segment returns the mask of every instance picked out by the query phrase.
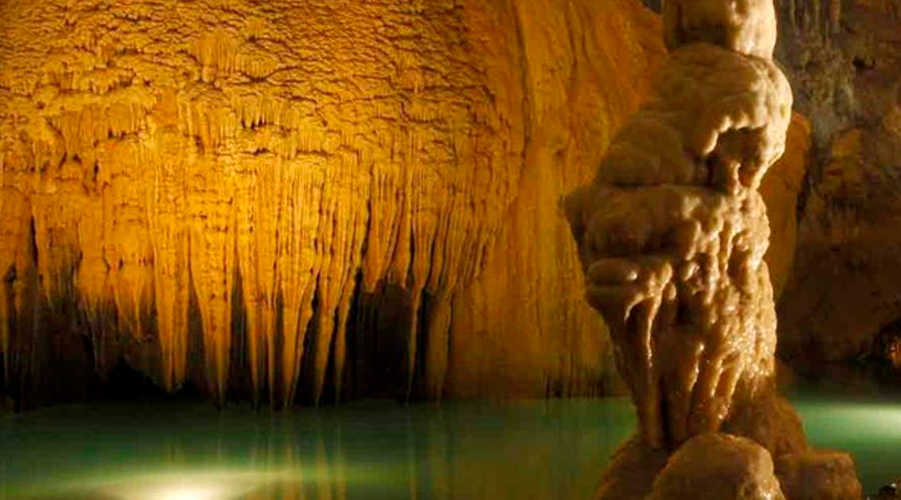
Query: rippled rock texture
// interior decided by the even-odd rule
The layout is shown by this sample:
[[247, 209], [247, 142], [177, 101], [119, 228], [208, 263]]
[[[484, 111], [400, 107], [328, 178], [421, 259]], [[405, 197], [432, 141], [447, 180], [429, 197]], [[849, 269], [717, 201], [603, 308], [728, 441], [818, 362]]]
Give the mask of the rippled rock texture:
[[663, 50], [658, 19], [633, 1], [478, 1], [174, 1], [11, 1], [0, 5], [0, 339], [2, 385], [23, 407], [87, 395], [122, 366], [171, 391], [189, 381], [219, 402], [232, 395], [281, 404], [359, 396], [545, 396], [600, 393], [613, 379], [603, 324], [584, 303], [578, 259], [558, 205], [560, 196], [588, 177], [622, 118], [634, 109]]
[[[660, 20], [633, 0], [477, 2], [277, 2], [264, 6], [250, 1], [122, 2], [5, 2], [0, 8], [0, 278], [0, 385], [23, 406], [86, 397], [112, 384], [123, 393], [136, 383], [175, 390], [187, 381], [217, 400], [230, 395], [277, 403], [366, 396], [419, 397], [536, 397], [598, 394], [611, 388], [615, 377], [605, 325], [583, 300], [583, 280], [577, 253], [558, 203], [563, 195], [590, 178], [616, 130], [646, 94], [663, 49]], [[807, 165], [807, 132], [798, 118], [789, 135], [787, 154], [763, 183], [769, 213], [794, 213], [798, 185]], [[775, 243], [766, 255], [775, 282], [786, 279], [794, 247], [793, 217], [772, 216]]]
[[901, 174], [901, 75], [901, 2], [894, 0], [857, 0], [849, 2], [780, 2], [783, 37], [778, 52], [796, 91], [799, 109], [811, 119], [814, 162], [802, 193], [796, 266], [779, 307], [780, 327], [780, 353], [800, 369], [823, 361], [850, 360], [879, 350], [879, 336], [901, 317], [897, 284], [901, 276], [901, 229], [899, 189]]
[[[771, 59], [776, 41], [776, 16], [772, 0], [724, 1], [673, 0], [663, 3], [665, 41], [672, 52], [664, 63], [649, 98], [616, 135], [592, 182], [571, 194], [565, 203], [587, 278], [587, 298], [609, 324], [618, 370], [627, 383], [639, 416], [639, 433], [615, 455], [598, 492], [599, 499], [674, 498], [702, 490], [716, 498], [857, 498], [861, 493], [850, 456], [839, 452], [820, 452], [809, 449], [800, 421], [788, 404], [775, 393], [776, 316], [773, 289], [764, 256], [771, 238], [766, 207], [758, 190], [765, 173], [784, 152], [793, 98], [787, 78]], [[707, 462], [717, 456], [716, 468]]]
[[[899, 205], [897, 197], [901, 147], [901, 55], [901, 3], [897, 0], [790, 0], [776, 2], [780, 37], [775, 54], [794, 89], [795, 108], [809, 119], [811, 137], [809, 169], [797, 187], [797, 268], [785, 276], [786, 293], [779, 305], [780, 356], [802, 371], [814, 371], [825, 362], [846, 361], [866, 356], [883, 357], [880, 341], [901, 316], [896, 284], [901, 277]], [[660, 0], [642, 0], [648, 8], [661, 12]], [[780, 290], [780, 279], [773, 272], [775, 289]], [[780, 225], [781, 218], [770, 216], [771, 223]]]

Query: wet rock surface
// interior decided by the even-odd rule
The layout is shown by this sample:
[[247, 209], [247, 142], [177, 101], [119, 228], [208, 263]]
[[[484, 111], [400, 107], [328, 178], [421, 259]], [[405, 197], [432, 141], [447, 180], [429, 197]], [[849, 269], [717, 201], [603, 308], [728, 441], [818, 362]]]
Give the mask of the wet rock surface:
[[604, 326], [582, 299], [582, 282], [567, 226], [557, 207], [560, 196], [587, 178], [620, 121], [636, 107], [663, 49], [658, 18], [633, 1], [559, 3], [553, 1], [505, 3], [427, 1], [195, 2], [4, 2], [0, 7], [0, 359], [6, 391], [26, 406], [89, 396], [104, 387], [111, 372], [122, 361], [169, 391], [191, 381], [212, 399], [245, 398], [277, 405], [368, 396], [409, 397], [560, 396], [604, 393], [613, 377]]
[[[664, 63], [649, 98], [616, 135], [592, 182], [572, 193], [566, 200], [566, 210], [585, 271], [587, 301], [601, 313], [610, 327], [617, 367], [628, 386], [639, 417], [639, 434], [620, 448], [602, 479], [598, 499], [644, 498], [649, 491], [629, 484], [636, 478], [657, 477], [650, 499], [706, 494], [706, 482], [715, 498], [810, 498], [856, 498], [862, 494], [851, 457], [846, 453], [815, 450], [807, 445], [800, 421], [788, 403], [775, 394], [776, 317], [773, 289], [764, 255], [771, 237], [765, 206], [758, 191], [766, 172], [783, 153], [792, 104], [791, 88], [782, 72], [771, 60], [775, 39], [776, 19], [772, 1], [720, 2], [713, 0], [664, 2], [665, 41], [672, 52]], [[708, 476], [697, 457], [719, 448], [732, 450], [736, 459], [712, 466], [724, 468]], [[736, 435], [746, 440], [727, 438], [719, 432]], [[668, 455], [668, 463], [661, 469], [661, 457]]]
[[901, 322], [895, 322], [882, 329], [875, 341], [872, 355], [877, 359], [883, 362], [889, 369], [901, 374]]
[[[811, 123], [811, 165], [799, 188], [797, 258], [779, 305], [780, 355], [801, 370], [811, 369], [824, 361], [851, 360], [871, 352], [880, 330], [901, 316], [895, 284], [901, 276], [899, 206], [901, 135], [901, 86], [901, 2], [896, 0], [779, 1], [776, 6], [780, 32], [775, 55], [792, 85], [796, 107]], [[661, 2], [646, 0], [646, 7], [661, 12]]]
[[901, 130], [898, 126], [901, 104], [898, 82], [901, 76], [901, 3], [894, 0], [882, 1], [822, 2], [815, 5], [804, 2], [782, 2], [781, 17], [784, 21], [785, 43], [777, 51], [797, 92], [798, 108], [811, 119], [815, 160], [808, 177], [799, 218], [797, 261], [779, 308], [781, 354], [798, 366], [830, 360], [853, 359], [871, 351], [881, 330], [901, 316], [895, 284], [901, 275], [899, 207]]
[[691, 498], [699, 500], [785, 500], [779, 482], [774, 473], [774, 466], [770, 454], [761, 446], [749, 439], [723, 434], [702, 434], [688, 441], [669, 458], [667, 464], [654, 481], [654, 487], [648, 500], [668, 500], [682, 498]]
[[898, 485], [901, 484], [901, 480], [895, 482], [882, 487], [879, 491], [870, 497], [875, 500], [892, 500], [901, 499], [901, 487]]

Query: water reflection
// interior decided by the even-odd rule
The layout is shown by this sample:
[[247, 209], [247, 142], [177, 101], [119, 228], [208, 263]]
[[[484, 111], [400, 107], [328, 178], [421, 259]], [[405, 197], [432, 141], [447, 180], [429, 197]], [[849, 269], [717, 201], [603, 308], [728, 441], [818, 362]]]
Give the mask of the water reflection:
[[0, 498], [84, 498], [141, 500], [284, 499], [337, 500], [369, 499], [590, 498], [598, 474], [612, 450], [635, 426], [628, 403], [618, 400], [487, 405], [470, 404], [402, 407], [391, 404], [356, 404], [336, 409], [258, 414], [246, 408], [233, 408], [219, 415], [207, 407], [177, 407], [161, 411], [158, 407], [72, 408], [49, 410], [3, 420], [0, 430]]
[[[58, 500], [227, 500], [512, 499], [591, 499], [598, 476], [613, 449], [635, 428], [634, 416], [626, 400], [556, 401], [497, 405], [475, 404], [397, 406], [390, 403], [351, 404], [340, 408], [273, 413], [233, 407], [220, 414], [206, 406], [167, 406], [67, 407], [45, 410], [22, 416], [0, 417], [0, 499]], [[794, 398], [812, 441], [817, 446], [841, 448], [854, 453], [866, 490], [874, 491], [901, 473], [901, 403]]]

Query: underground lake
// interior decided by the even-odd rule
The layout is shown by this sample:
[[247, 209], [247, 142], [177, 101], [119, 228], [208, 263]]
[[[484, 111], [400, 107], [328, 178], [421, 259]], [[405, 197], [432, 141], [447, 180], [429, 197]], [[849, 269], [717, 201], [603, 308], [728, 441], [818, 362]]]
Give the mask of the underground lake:
[[[584, 499], [593, 497], [598, 477], [616, 446], [636, 429], [633, 406], [624, 398], [511, 402], [466, 402], [400, 405], [393, 402], [369, 401], [316, 409], [298, 408], [277, 413], [233, 404], [220, 412], [208, 404], [143, 402], [60, 406], [0, 417], [0, 499], [171, 500], [268, 499]], [[815, 446], [844, 449], [854, 456], [865, 492], [874, 492], [897, 477], [901, 469], [901, 397], [894, 395], [852, 396], [845, 392], [805, 386], [788, 392], [803, 420], [810, 440]]]

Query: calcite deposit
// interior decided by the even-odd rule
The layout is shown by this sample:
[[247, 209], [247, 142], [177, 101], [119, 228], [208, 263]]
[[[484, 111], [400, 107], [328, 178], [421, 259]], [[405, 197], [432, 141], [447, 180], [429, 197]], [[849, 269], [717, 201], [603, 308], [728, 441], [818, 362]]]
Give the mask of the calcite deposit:
[[[83, 399], [117, 381], [147, 378], [154, 384], [174, 391], [189, 381], [217, 399], [228, 395], [278, 403], [371, 396], [412, 397], [537, 397], [600, 394], [616, 385], [607, 327], [585, 302], [578, 255], [559, 205], [560, 197], [591, 178], [616, 130], [644, 97], [664, 49], [660, 19], [633, 0], [519, 0], [512, 2], [303, 1], [0, 1], [0, 339], [0, 388], [22, 408], [50, 402]], [[775, 279], [785, 278], [795, 242], [787, 232], [767, 254]], [[771, 213], [794, 213], [794, 189], [762, 189]], [[806, 156], [802, 153], [777, 168], [793, 184]], [[804, 132], [788, 140], [803, 152]]]
[[780, 7], [785, 35], [780, 51], [804, 111], [811, 119], [816, 161], [811, 170], [799, 216], [797, 264], [786, 285], [784, 300], [779, 304], [780, 324], [780, 354], [795, 367], [816, 370], [818, 363], [859, 359], [878, 348], [876, 340], [901, 318], [897, 284], [901, 276], [901, 197], [901, 161], [901, 0], [856, 0], [847, 2], [788, 2]]
[[901, 323], [897, 322], [886, 326], [875, 340], [871, 355], [880, 360], [893, 370], [901, 374]]
[[655, 481], [650, 500], [668, 500], [686, 498], [701, 500], [785, 500], [780, 485], [774, 474], [774, 466], [770, 454], [758, 444], [748, 439], [722, 434], [701, 434], [688, 442], [675, 453]]
[[709, 29], [698, 31], [699, 40], [686, 39], [664, 64], [650, 99], [616, 137], [592, 184], [568, 198], [568, 209], [588, 277], [588, 300], [606, 317], [617, 349], [617, 362], [635, 397], [644, 434], [650, 446], [677, 445], [693, 434], [717, 430], [729, 413], [732, 400], [752, 397], [772, 380], [775, 343], [775, 314], [767, 267], [763, 260], [769, 237], [765, 206], [757, 190], [767, 168], [782, 154], [791, 108], [791, 91], [783, 75], [771, 61], [738, 53], [739, 45], [705, 43]]
[[795, 111], [786, 138], [786, 149], [779, 161], [769, 168], [760, 186], [760, 192], [766, 202], [770, 229], [770, 244], [765, 257], [774, 290], [774, 297], [778, 305], [785, 285], [791, 274], [796, 256], [798, 226], [797, 215], [799, 202], [807, 177], [811, 155], [810, 123], [802, 116]]
[[[673, 498], [708, 487], [722, 498], [850, 498], [861, 493], [849, 456], [839, 453], [821, 453], [808, 449], [799, 418], [775, 392], [776, 317], [772, 286], [764, 256], [770, 239], [766, 208], [758, 189], [767, 170], [783, 153], [792, 104], [791, 88], [782, 72], [772, 61], [776, 24], [772, 1], [683, 0], [664, 3], [665, 38], [672, 52], [663, 65], [649, 99], [615, 137], [592, 182], [567, 197], [566, 208], [587, 276], [587, 301], [600, 311], [609, 326], [618, 370], [628, 385], [639, 416], [639, 437], [626, 443], [604, 475], [598, 498]], [[724, 456], [721, 473], [697, 471], [711, 467], [698, 456]], [[732, 437], [697, 437], [708, 433], [741, 436], [744, 440]]]
[[588, 178], [620, 121], [636, 108], [663, 48], [658, 19], [631, 0], [561, 2], [556, 0], [501, 2], [429, 0], [177, 1], [36, 0], [0, 2], [0, 386], [23, 407], [87, 395], [123, 366], [172, 391], [190, 381], [219, 401], [232, 394], [279, 404], [358, 396], [546, 396], [601, 393], [613, 380], [602, 323], [581, 298], [582, 276], [566, 223], [556, 207], [560, 196]]

